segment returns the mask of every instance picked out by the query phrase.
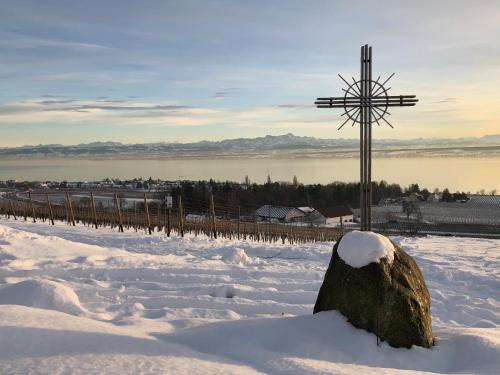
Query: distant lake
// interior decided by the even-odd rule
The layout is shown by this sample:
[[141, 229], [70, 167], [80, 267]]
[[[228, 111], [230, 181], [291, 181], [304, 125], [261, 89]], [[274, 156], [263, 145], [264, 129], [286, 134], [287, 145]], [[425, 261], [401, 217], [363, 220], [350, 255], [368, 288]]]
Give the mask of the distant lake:
[[[124, 179], [137, 177], [173, 180], [195, 180], [202, 179], [228, 180], [242, 182], [247, 174], [252, 182], [264, 182], [269, 174], [273, 181], [292, 181], [294, 174], [301, 183], [328, 183], [334, 181], [354, 182], [359, 180], [359, 161], [355, 158], [301, 158], [293, 159], [264, 158], [260, 159], [208, 159], [116, 160], [46, 159], [0, 160], [0, 179], [76, 181], [99, 180], [107, 177]], [[435, 188], [475, 192], [481, 189], [500, 191], [500, 157], [479, 157], [475, 158], [463, 157], [434, 157], [422, 158], [377, 158], [373, 160], [373, 168], [372, 179], [377, 181], [383, 179], [390, 183], [397, 183], [403, 186], [416, 183], [431, 190]]]

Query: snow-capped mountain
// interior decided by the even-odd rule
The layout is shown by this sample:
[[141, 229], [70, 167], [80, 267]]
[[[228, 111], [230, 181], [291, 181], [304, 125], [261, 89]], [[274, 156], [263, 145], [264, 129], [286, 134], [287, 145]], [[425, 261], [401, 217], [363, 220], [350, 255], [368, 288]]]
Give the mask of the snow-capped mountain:
[[[81, 157], [85, 156], [108, 157], [131, 157], [136, 156], [152, 158], [157, 157], [189, 157], [206, 155], [211, 156], [265, 156], [271, 154], [306, 154], [328, 153], [340, 156], [355, 152], [359, 146], [359, 139], [325, 139], [303, 136], [296, 136], [290, 133], [276, 136], [270, 135], [254, 138], [240, 138], [217, 141], [205, 141], [186, 143], [165, 142], [137, 144], [126, 144], [118, 142], [94, 142], [85, 144], [71, 145], [50, 144], [46, 145], [34, 145], [9, 148], [0, 148], [0, 157], [10, 157], [14, 156], [27, 157], [68, 157]], [[391, 156], [400, 156], [415, 153], [420, 153], [440, 155], [450, 155], [460, 153], [496, 155], [500, 154], [500, 135], [488, 135], [477, 138], [457, 138], [453, 139], [435, 138], [421, 138], [408, 140], [386, 139], [373, 139], [373, 151]]]

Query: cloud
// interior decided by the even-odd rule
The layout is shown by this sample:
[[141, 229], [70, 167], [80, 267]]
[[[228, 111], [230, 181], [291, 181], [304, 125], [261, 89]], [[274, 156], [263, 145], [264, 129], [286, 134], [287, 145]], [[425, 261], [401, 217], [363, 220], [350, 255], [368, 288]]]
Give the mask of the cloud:
[[212, 99], [216, 100], [220, 100], [231, 96], [233, 95], [235, 91], [238, 91], [242, 89], [238, 87], [228, 87], [230, 88], [226, 88], [216, 91], [212, 97]]
[[71, 103], [75, 102], [75, 100], [74, 100], [69, 99], [67, 100], [46, 100], [38, 102], [39, 104], [44, 105], [64, 104]]
[[64, 96], [55, 95], [51, 94], [44, 94], [39, 96], [42, 98], [48, 98], [46, 99], [55, 98], [60, 98]]
[[0, 107], [0, 121], [7, 123], [26, 124], [49, 123], [101, 123], [112, 126], [121, 125], [183, 126], [188, 125], [203, 125], [213, 123], [212, 118], [217, 110], [198, 108], [174, 104], [165, 104], [141, 101], [123, 100], [81, 100], [77, 99], [57, 100], [41, 100], [36, 99], [9, 103]]
[[189, 106], [169, 105], [150, 105], [146, 106], [136, 105], [131, 106], [129, 105], [109, 105], [87, 104], [83, 104], [81, 105], [73, 106], [69, 107], [53, 108], [47, 108], [43, 110], [48, 111], [73, 111], [92, 110], [115, 111], [140, 111], [138, 112], [147, 111], [173, 111], [182, 109], [193, 108]]
[[83, 50], [87, 51], [112, 50], [114, 48], [100, 44], [75, 41], [52, 38], [46, 38], [14, 32], [0, 31], [0, 46], [9, 48], [18, 49], [43, 48], [48, 47], [77, 50], [81, 51]]
[[291, 109], [298, 108], [311, 108], [315, 107], [313, 103], [309, 104], [281, 104], [276, 106], [279, 108], [287, 108]]
[[445, 97], [447, 98], [443, 98], [443, 99], [430, 102], [428, 103], [431, 104], [440, 104], [451, 103], [455, 103], [459, 100], [458, 98], [450, 97]]

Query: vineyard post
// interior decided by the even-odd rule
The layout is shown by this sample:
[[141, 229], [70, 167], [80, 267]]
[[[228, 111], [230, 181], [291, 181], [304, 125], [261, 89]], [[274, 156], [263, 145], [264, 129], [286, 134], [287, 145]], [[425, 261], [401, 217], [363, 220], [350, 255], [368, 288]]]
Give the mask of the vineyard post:
[[213, 195], [214, 194], [210, 193], [210, 206], [211, 224], [211, 229], [213, 233], [214, 238], [217, 239], [216, 221], [215, 214], [215, 209], [214, 204]]
[[22, 202], [23, 206], [23, 213], [24, 221], [27, 221], [28, 211], [28, 204], [27, 206], [26, 201], [23, 200]]
[[72, 200], [69, 192], [66, 192], [67, 203], [68, 209], [67, 214], [68, 212], [68, 223], [71, 223], [73, 227], [74, 225], [75, 227], [75, 220], [72, 202]]
[[241, 213], [240, 206], [238, 206], [238, 215], [237, 232], [237, 237], [239, 241], [240, 239], [240, 223]]
[[148, 204], [147, 199], [147, 193], [144, 193], [144, 207], [145, 211], [147, 228], [148, 232], [151, 236], [152, 233], [151, 228], [151, 220], [150, 220]]
[[157, 207], [157, 231], [160, 232], [161, 230], [161, 207], [160, 200], [158, 200]]
[[14, 209], [13, 206], [10, 196], [11, 195], [7, 195], [8, 200], [9, 204], [10, 211], [11, 211], [13, 216], [16, 221], [17, 219], [16, 214]]
[[137, 232], [137, 211], [136, 202], [135, 200], [133, 202], [135, 203], [133, 204], [134, 210], [133, 221], [134, 225], [133, 226], [135, 231]]
[[119, 228], [119, 232], [124, 232], [123, 225], [122, 214], [121, 209], [120, 198], [119, 198], [117, 193], [115, 193], [114, 196], [114, 202], [116, 210], [116, 212], [118, 220]]
[[170, 237], [171, 229], [171, 207], [168, 207], [167, 218], [167, 225], [166, 229], [167, 237]]
[[28, 191], [29, 203], [29, 205], [31, 212], [33, 220], [33, 223], [36, 223], [36, 216], [34, 207], [32, 199], [31, 191]]
[[179, 193], [178, 200], [178, 212], [179, 230], [182, 238], [183, 236], [184, 238], [184, 215], [183, 208], [182, 197]]
[[46, 199], [49, 212], [49, 214], [50, 220], [52, 225], [56, 225], [54, 224], [53, 213], [51, 203], [49, 198], [49, 194], [47, 192], [46, 195]]
[[90, 192], [91, 204], [92, 213], [93, 217], [93, 221], [94, 223], [95, 229], [98, 229], [97, 216], [95, 204], [95, 200], [94, 197], [93, 192]]
[[268, 237], [270, 243], [271, 241], [271, 205], [268, 205]]

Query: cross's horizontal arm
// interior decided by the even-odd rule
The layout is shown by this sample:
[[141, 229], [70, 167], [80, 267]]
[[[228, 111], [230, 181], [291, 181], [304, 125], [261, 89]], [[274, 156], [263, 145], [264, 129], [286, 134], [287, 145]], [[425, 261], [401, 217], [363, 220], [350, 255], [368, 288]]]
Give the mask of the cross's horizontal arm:
[[388, 104], [400, 104], [415, 103], [419, 101], [416, 99], [406, 99], [396, 100], [374, 99], [365, 99], [353, 98], [353, 99], [330, 101], [327, 100], [323, 101], [316, 101], [315, 104], [319, 104], [326, 105], [324, 104], [337, 105], [362, 104], [381, 104], [379, 105]]
[[318, 108], [343, 108], [366, 107], [384, 107], [407, 106], [413, 106], [419, 101], [415, 97], [415, 95], [401, 95], [399, 96], [375, 97], [340, 97], [322, 98], [318, 98], [315, 103]]
[[393, 107], [400, 107], [411, 106], [415, 106], [416, 103], [404, 103], [402, 104], [350, 104], [340, 104], [336, 105], [336, 104], [331, 105], [327, 104], [322, 105], [320, 104], [316, 105], [317, 108], [347, 108], [368, 107], [374, 108]]
[[[388, 100], [394, 99], [398, 99], [398, 100], [402, 98], [405, 99], [412, 99], [416, 98], [416, 95], [393, 95], [391, 96], [372, 96], [372, 99], [390, 99]], [[323, 100], [335, 100], [354, 99], [358, 99], [361, 97], [355, 96], [351, 97], [347, 97], [341, 96], [343, 97], [324, 97], [315, 99], [318, 101]]]

